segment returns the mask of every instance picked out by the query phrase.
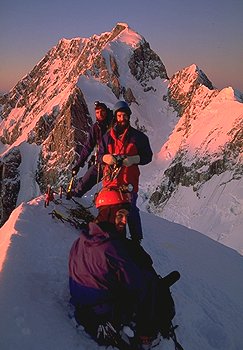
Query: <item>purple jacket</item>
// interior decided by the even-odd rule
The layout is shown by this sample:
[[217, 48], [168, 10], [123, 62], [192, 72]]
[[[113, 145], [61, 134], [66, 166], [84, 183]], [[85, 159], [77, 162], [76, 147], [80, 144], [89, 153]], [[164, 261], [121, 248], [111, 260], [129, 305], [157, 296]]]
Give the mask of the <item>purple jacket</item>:
[[96, 121], [92, 126], [89, 132], [88, 137], [80, 152], [79, 157], [76, 164], [80, 167], [83, 167], [90, 154], [91, 154], [97, 145], [98, 148], [101, 141], [102, 137], [107, 131], [111, 122], [111, 117], [107, 117], [107, 118], [104, 122], [100, 122]]
[[117, 233], [108, 233], [103, 230], [96, 223], [90, 223], [87, 232], [83, 231], [78, 239], [74, 242], [70, 252], [69, 261], [69, 282], [72, 303], [76, 306], [93, 305], [98, 305], [99, 303], [110, 302], [118, 297], [125, 296], [134, 297], [142, 300], [146, 293], [146, 289], [152, 279], [157, 276], [152, 266], [152, 261], [149, 255], [140, 246], [125, 238], [120, 238]]

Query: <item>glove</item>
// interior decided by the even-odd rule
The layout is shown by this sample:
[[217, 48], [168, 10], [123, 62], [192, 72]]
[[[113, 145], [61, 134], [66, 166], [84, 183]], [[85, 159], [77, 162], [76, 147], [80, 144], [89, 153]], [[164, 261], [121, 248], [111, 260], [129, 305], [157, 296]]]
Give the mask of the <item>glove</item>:
[[75, 165], [72, 169], [72, 174], [73, 176], [77, 175], [77, 174], [79, 171], [80, 167], [77, 165]]
[[116, 164], [116, 160], [114, 156], [111, 154], [105, 154], [103, 157], [103, 162], [109, 165], [111, 165]]
[[139, 164], [140, 160], [140, 156], [138, 155], [134, 155], [136, 156], [127, 156], [123, 161], [123, 165], [127, 167], [131, 167], [130, 166], [135, 164]]

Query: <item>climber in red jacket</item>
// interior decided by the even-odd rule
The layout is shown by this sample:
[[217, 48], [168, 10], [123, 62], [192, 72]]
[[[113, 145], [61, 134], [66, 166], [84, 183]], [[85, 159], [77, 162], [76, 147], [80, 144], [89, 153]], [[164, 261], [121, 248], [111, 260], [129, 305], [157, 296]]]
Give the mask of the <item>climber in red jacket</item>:
[[136, 204], [138, 195], [139, 177], [140, 173], [138, 165], [145, 165], [151, 162], [153, 154], [150, 145], [148, 137], [142, 132], [134, 128], [130, 124], [130, 120], [131, 110], [125, 101], [120, 101], [115, 104], [113, 111], [115, 121], [115, 125], [104, 135], [100, 145], [99, 154], [99, 158], [105, 164], [103, 170], [103, 187], [116, 187], [127, 186], [131, 189], [132, 197], [132, 204], [128, 221], [128, 225], [131, 237], [135, 241], [141, 242], [143, 236], [140, 217], [139, 210]]

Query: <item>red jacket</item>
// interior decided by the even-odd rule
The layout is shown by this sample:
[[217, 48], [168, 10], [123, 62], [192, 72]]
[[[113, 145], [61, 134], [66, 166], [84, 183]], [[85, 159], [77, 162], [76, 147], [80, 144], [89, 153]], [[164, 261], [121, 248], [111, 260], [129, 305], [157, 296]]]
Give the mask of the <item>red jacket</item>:
[[[140, 156], [140, 161], [139, 165], [143, 165], [147, 164], [151, 162], [153, 153], [150, 146], [148, 137], [142, 132], [137, 130], [130, 126], [126, 129], [124, 133], [118, 137], [114, 125], [104, 136], [102, 141], [100, 145], [100, 156], [101, 160], [104, 154], [125, 155], [131, 156], [138, 155]], [[140, 173], [138, 165], [133, 165], [129, 167], [122, 166], [116, 178], [111, 181], [109, 175], [111, 169], [109, 165], [105, 164], [103, 171], [103, 186], [112, 187], [118, 187], [125, 184], [132, 184], [133, 186], [134, 192], [138, 192], [139, 177]]]

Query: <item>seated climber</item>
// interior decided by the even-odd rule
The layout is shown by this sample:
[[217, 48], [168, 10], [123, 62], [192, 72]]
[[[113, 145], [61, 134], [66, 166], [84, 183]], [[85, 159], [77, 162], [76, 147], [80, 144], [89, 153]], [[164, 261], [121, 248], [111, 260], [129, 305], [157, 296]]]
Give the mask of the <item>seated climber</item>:
[[[98, 194], [95, 201], [98, 211], [98, 215], [94, 222], [89, 223], [86, 229], [82, 230], [79, 238], [74, 242], [70, 252], [69, 261], [69, 282], [71, 301], [75, 308], [75, 317], [77, 322], [101, 345], [121, 346], [122, 336], [122, 329], [132, 321], [135, 325], [134, 336], [125, 338], [128, 343], [136, 344], [136, 349], [149, 349], [160, 341], [160, 335], [167, 337], [170, 327], [170, 322], [164, 312], [164, 307], [160, 301], [163, 297], [163, 289], [167, 288], [165, 280], [158, 276], [152, 265], [152, 259], [141, 246], [126, 238], [125, 231], [130, 208], [131, 193], [116, 191], [112, 189], [103, 188]], [[174, 316], [174, 305], [172, 299], [172, 309], [170, 319]]]

